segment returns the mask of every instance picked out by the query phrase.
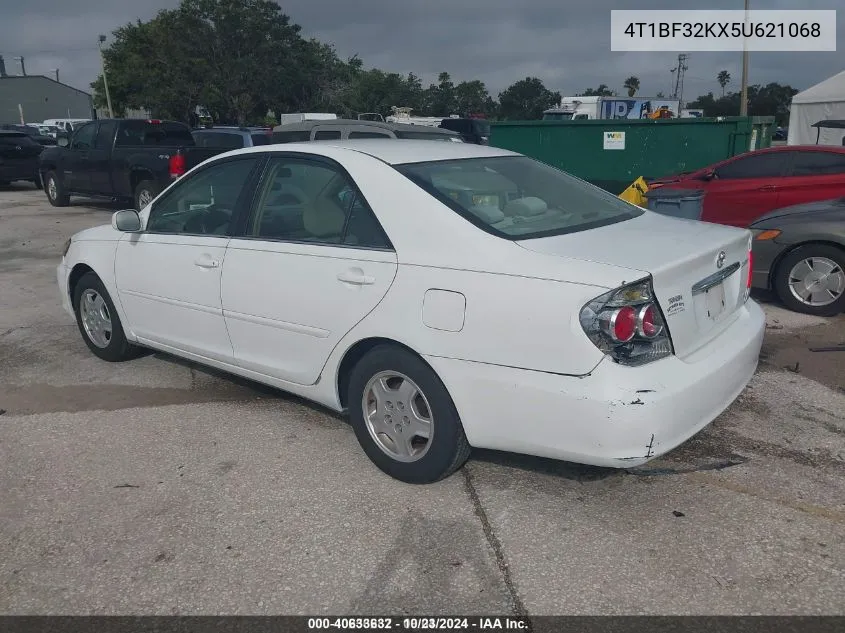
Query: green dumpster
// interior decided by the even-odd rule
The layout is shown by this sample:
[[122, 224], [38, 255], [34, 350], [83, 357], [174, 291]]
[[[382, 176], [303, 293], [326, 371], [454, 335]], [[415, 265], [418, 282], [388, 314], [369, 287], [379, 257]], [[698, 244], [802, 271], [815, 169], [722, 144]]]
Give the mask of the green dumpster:
[[770, 146], [775, 117], [723, 117], [650, 120], [530, 121], [510, 122], [495, 122], [491, 124], [490, 145], [522, 153], [564, 170], [618, 195], [638, 177], [657, 178], [681, 172], [689, 172], [747, 151]]

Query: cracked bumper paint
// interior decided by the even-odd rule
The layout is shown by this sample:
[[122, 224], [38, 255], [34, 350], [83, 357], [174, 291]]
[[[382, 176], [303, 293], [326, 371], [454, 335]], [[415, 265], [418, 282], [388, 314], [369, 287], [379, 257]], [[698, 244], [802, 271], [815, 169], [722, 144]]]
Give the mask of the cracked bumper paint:
[[426, 357], [449, 390], [461, 417], [470, 444], [475, 447], [509, 451], [600, 466], [626, 468], [640, 465], [677, 447], [707, 426], [739, 396], [755, 373], [765, 328], [763, 309], [751, 300], [739, 312], [735, 321], [716, 339], [697, 352], [683, 359], [673, 356], [641, 367], [627, 367], [605, 360], [587, 377], [570, 377], [443, 358]]

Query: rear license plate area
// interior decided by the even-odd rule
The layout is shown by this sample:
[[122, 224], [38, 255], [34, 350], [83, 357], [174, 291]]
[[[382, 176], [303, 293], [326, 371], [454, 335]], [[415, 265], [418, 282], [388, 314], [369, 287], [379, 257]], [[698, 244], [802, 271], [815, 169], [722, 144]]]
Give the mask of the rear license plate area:
[[708, 319], [712, 321], [717, 321], [724, 314], [726, 306], [726, 296], [724, 283], [721, 283], [716, 286], [710, 288], [704, 292], [704, 308]]

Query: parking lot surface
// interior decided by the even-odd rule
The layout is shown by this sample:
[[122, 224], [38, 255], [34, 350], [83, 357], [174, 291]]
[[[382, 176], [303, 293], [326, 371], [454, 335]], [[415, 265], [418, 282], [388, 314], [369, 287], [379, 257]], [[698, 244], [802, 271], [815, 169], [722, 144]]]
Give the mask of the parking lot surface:
[[759, 372], [741, 398], [708, 429], [667, 456], [632, 471], [616, 471], [478, 450], [463, 470], [436, 485], [417, 487], [392, 480], [369, 463], [345, 420], [293, 397], [154, 352], [122, 365], [100, 361], [87, 350], [73, 321], [61, 309], [54, 275], [63, 242], [77, 230], [108, 222], [115, 205], [74, 199], [71, 208], [51, 208], [43, 193], [23, 185], [0, 190], [0, 532], [0, 613], [9, 614], [757, 614], [844, 614], [845, 603], [845, 353], [809, 351], [810, 347], [845, 343], [845, 316], [824, 320], [791, 313], [767, 302], [768, 327]]

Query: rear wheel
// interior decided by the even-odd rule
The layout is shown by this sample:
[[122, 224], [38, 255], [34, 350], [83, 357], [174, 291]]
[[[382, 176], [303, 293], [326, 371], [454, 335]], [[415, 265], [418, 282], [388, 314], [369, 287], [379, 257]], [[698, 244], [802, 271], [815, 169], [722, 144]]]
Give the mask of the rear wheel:
[[90, 272], [82, 276], [73, 290], [73, 304], [79, 329], [87, 346], [97, 357], [110, 362], [119, 362], [132, 359], [137, 356], [139, 350], [126, 339], [119, 316], [109, 295], [97, 274]]
[[449, 476], [465, 463], [471, 450], [454, 404], [447, 390], [433, 370], [417, 356], [397, 346], [380, 345], [364, 356], [352, 370], [349, 382], [348, 401], [351, 421], [360, 445], [371, 460], [385, 473], [401, 481], [416, 484], [431, 483]]
[[833, 246], [821, 244], [813, 244], [800, 247], [788, 254], [778, 266], [774, 278], [774, 286], [779, 297], [787, 307], [797, 312], [821, 316], [833, 316], [845, 311], [845, 250]]
[[70, 197], [66, 192], [63, 184], [61, 180], [53, 170], [46, 173], [45, 191], [49, 201], [53, 206], [60, 207], [65, 207], [69, 205]]
[[154, 181], [148, 180], [144, 180], [137, 185], [134, 194], [135, 207], [138, 212], [142, 211], [160, 192], [160, 189]]

